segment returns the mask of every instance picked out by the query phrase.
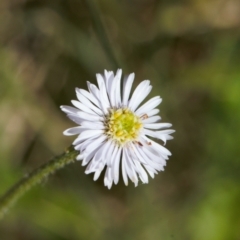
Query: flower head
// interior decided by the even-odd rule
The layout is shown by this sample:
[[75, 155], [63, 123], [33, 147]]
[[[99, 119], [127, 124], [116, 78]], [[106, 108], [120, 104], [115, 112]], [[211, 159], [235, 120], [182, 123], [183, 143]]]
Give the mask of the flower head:
[[88, 90], [76, 88], [76, 92], [78, 101], [73, 100], [72, 103], [75, 107], [65, 106], [61, 106], [62, 111], [64, 111], [70, 119], [77, 123], [79, 126], [67, 129], [64, 133], [66, 135], [78, 135], [73, 144], [76, 150], [80, 152], [77, 159], [82, 161], [83, 166], [87, 165], [85, 174], [94, 173], [94, 180], [97, 180], [105, 167], [104, 185], [110, 189], [113, 182], [117, 184], [119, 180], [119, 172], [121, 167], [124, 184], [128, 185], [128, 177], [137, 187], [139, 179], [144, 183], [148, 183], [148, 174], [153, 178], [158, 171], [163, 171], [166, 161], [171, 154], [170, 151], [158, 143], [152, 140], [152, 138], [160, 139], [165, 143], [174, 137], [169, 135], [175, 131], [167, 128], [173, 126], [168, 123], [159, 123], [160, 117], [157, 115], [159, 111], [156, 107], [161, 103], [162, 99], [158, 96], [152, 98], [140, 107], [139, 106], [151, 91], [152, 87], [149, 80], [143, 80], [129, 97], [134, 79], [134, 72], [125, 78], [121, 88], [121, 80], [122, 70], [118, 70], [115, 76], [113, 72], [105, 70], [104, 75], [96, 74], [98, 86], [87, 82]]

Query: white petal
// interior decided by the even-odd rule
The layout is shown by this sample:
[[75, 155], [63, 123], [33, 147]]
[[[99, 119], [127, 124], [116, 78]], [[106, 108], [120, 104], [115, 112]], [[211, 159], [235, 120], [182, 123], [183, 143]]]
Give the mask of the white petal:
[[107, 140], [110, 141], [110, 145], [108, 151], [106, 153], [105, 159], [104, 163], [105, 163], [110, 166], [112, 165], [112, 160], [113, 160], [117, 149], [117, 145], [113, 142], [111, 140]]
[[83, 154], [79, 154], [76, 158], [77, 161], [78, 159], [78, 161], [83, 159]]
[[87, 106], [78, 101], [74, 100], [71, 101], [73, 105], [82, 111], [87, 112], [85, 113], [96, 114], [96, 113]]
[[74, 122], [78, 124], [78, 125], [82, 125], [81, 124], [83, 120], [81, 118], [80, 119], [78, 115], [72, 114], [67, 114], [67, 117], [73, 121]]
[[79, 110], [79, 109], [69, 106], [62, 105], [61, 107], [60, 105], [61, 110], [68, 114], [68, 113], [72, 114], [76, 114]]
[[67, 136], [76, 135], [81, 133], [86, 130], [86, 129], [79, 126], [77, 127], [70, 128], [64, 131], [63, 134]]
[[[92, 159], [92, 160], [87, 167], [85, 171], [86, 175], [87, 174], [98, 171], [99, 169], [99, 165], [101, 168], [102, 162], [101, 158], [102, 152], [102, 151], [105, 147], [106, 142], [104, 143], [98, 147], [98, 148], [95, 152], [95, 154], [93, 158]], [[105, 166], [104, 163], [103, 166]]]
[[103, 121], [103, 117], [98, 116], [100, 115], [91, 114], [80, 111], [79, 110], [78, 115], [79, 117], [86, 120], [91, 121], [91, 122], [98, 121], [98, 122]]
[[96, 181], [99, 177], [104, 167], [104, 166], [100, 161], [98, 168], [99, 169], [95, 172], [93, 180]]
[[[146, 147], [142, 147], [144, 148], [138, 146], [134, 146], [134, 148], [133, 148], [135, 153], [141, 162], [144, 166], [144, 167], [149, 166], [148, 169], [150, 168], [152, 172], [155, 172], [154, 169], [159, 170], [161, 169], [161, 166], [159, 162], [154, 161], [154, 159], [159, 158], [161, 157], [155, 155], [155, 156], [152, 154], [146, 154], [144, 150], [145, 148], [146, 150]], [[150, 157], [154, 156], [154, 158], [153, 159]]]
[[107, 141], [104, 146], [104, 147], [101, 152], [101, 156], [99, 158], [103, 161], [104, 165], [106, 164], [110, 166], [110, 161], [111, 161], [110, 157], [109, 159], [106, 158], [107, 152], [111, 146], [112, 144], [112, 142], [111, 141]]
[[100, 95], [101, 99], [107, 107], [108, 109], [110, 106], [110, 105], [107, 93], [105, 82], [103, 76], [100, 74], [95, 75], [97, 76], [97, 80], [100, 92]]
[[101, 108], [104, 113], [104, 115], [107, 115], [108, 113], [109, 107], [110, 109], [110, 104], [108, 99], [106, 99], [107, 97], [104, 92], [105, 92], [104, 87], [103, 88], [104, 83], [101, 83], [101, 87], [102, 86], [100, 90], [100, 100]]
[[148, 177], [146, 172], [142, 166], [138, 161], [134, 160], [133, 162], [134, 162], [136, 168], [134, 169], [137, 171], [140, 178], [143, 183], [148, 183]]
[[122, 70], [120, 69], [118, 69], [116, 75], [114, 79], [116, 82], [115, 89], [116, 87], [115, 94], [115, 106], [120, 107], [121, 103], [121, 82]]
[[102, 122], [93, 122], [83, 121], [82, 123], [81, 121], [81, 126], [89, 129], [97, 130], [101, 130], [105, 129], [105, 127]]
[[144, 129], [143, 131], [143, 135], [144, 134], [151, 137], [156, 138], [158, 137], [156, 131], [148, 130], [149, 129]]
[[[102, 145], [100, 143], [99, 146], [95, 149], [89, 153], [84, 152], [84, 154], [83, 152], [84, 158], [82, 164], [82, 166], [84, 166], [88, 164], [90, 160], [94, 159], [93, 158], [96, 154], [96, 153], [99, 149], [99, 147], [100, 149]], [[88, 144], [89, 146], [89, 143]]]
[[120, 83], [122, 71], [120, 70], [118, 70], [117, 73], [112, 82], [111, 89], [109, 95], [112, 108], [113, 107], [118, 107], [120, 100], [121, 102], [120, 95]]
[[132, 111], [136, 111], [135, 110], [139, 105], [146, 97], [150, 92], [152, 88], [149, 84], [150, 84], [150, 81], [148, 80], [144, 80], [146, 81], [141, 82], [137, 87], [133, 93], [133, 94], [129, 102], [128, 106]]
[[123, 100], [122, 102], [123, 106], [127, 106], [128, 105], [128, 101], [130, 94], [131, 90], [135, 75], [134, 73], [131, 73], [129, 76], [124, 79], [123, 88]]
[[147, 113], [148, 117], [153, 116], [159, 113], [161, 111], [158, 109], [154, 109], [152, 110]]
[[154, 116], [147, 118], [141, 121], [145, 124], [150, 123], [153, 123], [161, 119], [161, 117], [159, 116]]
[[105, 81], [110, 78], [111, 75], [113, 75], [113, 71], [110, 71], [104, 70]]
[[151, 143], [154, 149], [160, 154], [164, 157], [167, 158], [167, 156], [171, 156], [171, 152], [167, 149], [159, 144], [153, 141], [151, 141]]
[[162, 171], [163, 170], [163, 166], [167, 165], [166, 164], [166, 160], [160, 156], [156, 155], [150, 151], [150, 147], [148, 148], [144, 148], [138, 149], [140, 154], [146, 159], [147, 159], [148, 164], [145, 165], [148, 165], [159, 171]]
[[82, 95], [89, 100], [99, 108], [99, 102], [95, 97], [94, 95], [83, 89], [76, 88], [77, 97], [78, 95]]
[[162, 140], [164, 143], [165, 145], [166, 143], [166, 141], [169, 140], [173, 139], [173, 137], [169, 135], [172, 134], [174, 131], [175, 133], [175, 130], [169, 129], [168, 130], [164, 130], [158, 131], [156, 132], [157, 136], [157, 138]]
[[128, 185], [128, 180], [126, 166], [126, 159], [125, 152], [123, 149], [122, 156], [122, 172], [123, 180], [126, 186]]
[[172, 126], [172, 124], [168, 123], [153, 123], [149, 124], [144, 124], [144, 128], [155, 129], [168, 128]]
[[114, 160], [113, 163], [113, 168], [112, 166], [113, 171], [111, 172], [113, 172], [113, 176], [112, 176], [114, 180], [114, 183], [117, 184], [119, 180], [119, 172], [120, 158], [122, 150], [123, 149], [119, 148], [116, 155]]
[[83, 132], [82, 132], [73, 143], [75, 146], [75, 142], [76, 144], [77, 140], [80, 141], [85, 140], [91, 137], [99, 137], [101, 134], [102, 136], [104, 131], [102, 130], [87, 130]]
[[151, 99], [141, 106], [136, 112], [137, 115], [140, 115], [148, 113], [150, 111], [160, 104], [162, 101], [162, 99], [158, 96], [152, 98]]
[[110, 99], [111, 88], [114, 78], [114, 73], [112, 71], [108, 72], [106, 70], [105, 75], [105, 79], [106, 87], [109, 99]]
[[77, 90], [77, 96], [78, 100], [82, 103], [87, 107], [91, 109], [96, 113], [101, 116], [102, 115], [103, 115], [102, 111], [92, 103], [87, 99], [89, 98], [87, 98], [82, 94], [80, 94]]
[[132, 182], [134, 182], [135, 186], [135, 188], [138, 184], [138, 178], [136, 172], [135, 172], [131, 157], [130, 156], [131, 152], [128, 151], [130, 150], [125, 148], [124, 151], [125, 149], [126, 165], [126, 170], [128, 175]]
[[100, 96], [100, 92], [98, 88], [93, 84], [91, 84], [91, 83], [87, 81], [88, 88], [90, 93], [95, 97], [96, 100], [97, 98], [98, 104], [99, 109], [101, 107]]
[[104, 181], [104, 185], [108, 187], [108, 189], [110, 189], [112, 185], [113, 179], [111, 177], [111, 168], [109, 167], [107, 167], [105, 174]]
[[86, 149], [85, 150], [86, 153], [89, 153], [93, 151], [101, 145], [103, 145], [103, 146], [107, 144], [104, 142], [106, 140], [106, 136], [104, 135], [101, 136], [96, 139], [97, 140], [92, 141], [92, 143], [88, 145]]

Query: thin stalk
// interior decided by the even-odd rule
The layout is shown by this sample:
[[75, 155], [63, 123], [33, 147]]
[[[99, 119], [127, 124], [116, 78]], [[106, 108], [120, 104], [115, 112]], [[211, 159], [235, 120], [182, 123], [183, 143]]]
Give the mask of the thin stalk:
[[66, 165], [75, 161], [76, 157], [79, 153], [71, 147], [70, 147], [62, 154], [53, 158], [53, 159], [42, 165], [33, 171], [29, 174], [25, 176], [4, 194], [0, 199], [0, 218], [1, 220], [4, 216], [9, 210], [18, 200], [19, 198], [27, 192], [34, 186], [41, 183], [42, 181], [59, 169], [63, 168]]

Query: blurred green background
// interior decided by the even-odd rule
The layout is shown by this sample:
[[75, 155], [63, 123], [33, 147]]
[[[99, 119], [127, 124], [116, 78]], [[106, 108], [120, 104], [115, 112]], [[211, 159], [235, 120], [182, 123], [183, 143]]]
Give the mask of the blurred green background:
[[95, 82], [95, 73], [102, 73], [104, 69], [116, 71], [119, 66], [125, 74], [136, 72], [135, 86], [144, 79], [150, 79], [154, 87], [150, 97], [160, 95], [164, 100], [160, 106], [162, 121], [173, 123], [174, 132], [174, 140], [167, 143], [167, 147], [173, 154], [167, 164], [165, 171], [160, 173], [146, 185], [141, 184], [136, 188], [131, 184], [127, 187], [121, 182], [109, 191], [103, 184], [103, 178], [94, 183], [92, 175], [86, 175], [80, 161], [68, 166], [26, 194], [0, 223], [0, 238], [4, 240], [33, 240], [125, 239], [196, 240], [240, 240], [240, 110], [240, 0], [117, 0], [84, 1], [80, 0], [0, 0], [0, 187], [1, 195], [21, 177], [59, 153], [71, 144], [74, 138], [61, 135], [65, 129], [75, 125], [59, 109], [59, 105], [70, 105], [70, 100], [76, 99], [74, 87], [86, 88], [86, 79]]

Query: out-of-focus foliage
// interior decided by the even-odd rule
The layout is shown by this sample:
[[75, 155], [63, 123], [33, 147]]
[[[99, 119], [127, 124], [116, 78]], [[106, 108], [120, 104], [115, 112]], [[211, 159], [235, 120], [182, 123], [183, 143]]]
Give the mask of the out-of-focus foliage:
[[165, 171], [156, 176], [149, 184], [134, 188], [132, 184], [127, 187], [121, 182], [110, 191], [103, 187], [102, 177], [97, 183], [92, 180], [92, 176], [85, 175], [80, 163], [70, 165], [24, 196], [0, 224], [0, 238], [6, 240], [49, 240], [109, 239], [218, 240], [240, 240], [240, 193], [239, 189], [240, 177], [240, 110], [240, 2], [236, 0], [194, 0], [190, 1], [126, 0], [101, 0], [97, 1], [83, 0], [50, 1], [42, 0], [0, 0], [0, 183], [0, 190], [2, 194], [22, 176], [60, 152], [72, 142], [73, 138], [63, 136], [62, 131], [74, 125], [59, 109], [59, 105], [68, 104], [75, 98], [74, 87], [86, 88], [86, 80], [95, 81], [95, 74], [106, 69], [115, 71], [116, 67], [103, 45], [101, 32], [94, 24], [99, 17], [102, 21], [113, 53], [124, 73], [136, 72], [135, 84], [144, 79], [150, 79], [154, 87], [151, 96], [161, 95], [163, 102], [160, 107], [163, 121], [173, 123], [175, 139], [166, 144], [173, 154], [169, 161]]

